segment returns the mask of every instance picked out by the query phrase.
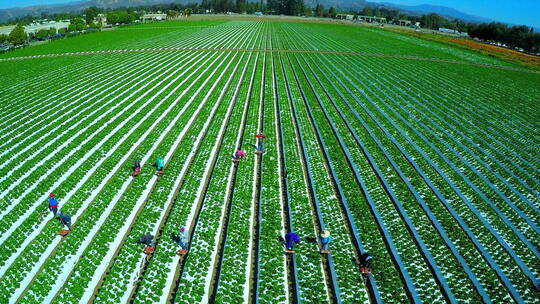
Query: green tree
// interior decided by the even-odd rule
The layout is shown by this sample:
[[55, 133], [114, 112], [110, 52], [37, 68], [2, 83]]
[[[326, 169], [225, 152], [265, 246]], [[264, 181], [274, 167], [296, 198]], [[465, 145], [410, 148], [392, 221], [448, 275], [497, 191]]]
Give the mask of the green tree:
[[437, 29], [441, 27], [445, 27], [449, 26], [452, 27], [449, 21], [443, 17], [437, 14], [433, 13], [431, 14], [423, 15], [420, 22], [422, 27], [425, 28], [433, 29]]
[[107, 21], [109, 24], [124, 23], [130, 23], [137, 19], [138, 15], [132, 10], [127, 11], [123, 10], [118, 10], [120, 11], [112, 11], [107, 13]]
[[296, 16], [304, 14], [305, 8], [305, 6], [303, 0], [286, 0], [285, 3], [285, 10], [284, 14], [294, 16]]
[[119, 17], [117, 12], [113, 11], [112, 12], [108, 12], [106, 16], [108, 24], [115, 24], [119, 22]]
[[0, 43], [4, 43], [8, 41], [8, 35], [2, 34], [0, 34]]
[[261, 11], [259, 10], [260, 4], [258, 3], [248, 3], [250, 2], [246, 3], [246, 13], [249, 14], [253, 14], [257, 11]]
[[79, 17], [77, 17], [70, 20], [69, 32], [70, 31], [81, 31], [87, 28], [87, 27], [83, 18]]
[[93, 6], [93, 7], [86, 8], [83, 12], [85, 14], [85, 18], [86, 24], [90, 24], [94, 22], [95, 16], [96, 18], [98, 14], [101, 13], [101, 9], [100, 9], [97, 7]]
[[269, 12], [276, 14], [288, 14], [286, 10], [286, 3], [292, 0], [267, 0], [267, 3]]
[[51, 27], [48, 32], [49, 37], [50, 36], [52, 36], [56, 35], [57, 31], [58, 30], [54, 27]]
[[91, 24], [90, 25], [89, 27], [91, 28], [100, 30], [102, 27], [102, 23], [100, 22], [95, 22]]
[[80, 23], [78, 24], [76, 24], [76, 30], [79, 31], [85, 30], [88, 27], [84, 24]]
[[19, 45], [24, 43], [27, 40], [28, 36], [24, 29], [25, 28], [21, 25], [17, 25], [10, 33], [8, 37], [8, 41], [13, 44]]
[[215, 5], [215, 1], [211, 0], [202, 0], [202, 2], [201, 7], [205, 9], [214, 9]]
[[236, 11], [236, 5], [234, 1], [232, 0], [215, 0], [215, 3], [214, 8], [216, 12], [227, 12]]
[[50, 32], [46, 29], [40, 29], [40, 31], [39, 29], [35, 35], [36, 38], [43, 39], [47, 37], [49, 33]]
[[236, 0], [236, 8], [237, 12], [241, 13], [245, 13], [246, 12], [247, 4], [246, 0]]
[[324, 5], [320, 4], [317, 4], [315, 8], [315, 15], [318, 17], [323, 17], [325, 16], [325, 12]]
[[374, 14], [373, 10], [371, 6], [367, 6], [365, 7], [364, 7], [360, 13], [360, 15], [365, 16], [374, 16]]
[[329, 16], [329, 17], [334, 18], [336, 17], [337, 13], [337, 12], [336, 8], [332, 7], [330, 7], [328, 12]]
[[67, 28], [60, 28], [59, 30], [58, 28], [58, 33], [63, 35], [64, 34], [67, 32]]
[[166, 14], [167, 15], [167, 19], [174, 19], [178, 17], [179, 13], [178, 11], [174, 10], [168, 10]]
[[468, 24], [468, 34], [472, 37], [490, 41], [494, 41], [503, 43], [511, 47], [518, 47], [528, 51], [535, 52], [535, 53], [540, 51], [540, 34], [536, 33], [526, 26], [515, 26], [509, 27], [505, 24], [495, 22], [490, 23], [474, 24]]

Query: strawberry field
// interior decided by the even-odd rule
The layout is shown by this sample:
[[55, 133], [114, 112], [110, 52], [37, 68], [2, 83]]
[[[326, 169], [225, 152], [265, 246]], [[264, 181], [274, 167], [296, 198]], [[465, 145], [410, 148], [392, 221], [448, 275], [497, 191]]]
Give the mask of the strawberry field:
[[[0, 274], [0, 303], [540, 303], [540, 73], [476, 53], [372, 27], [304, 22], [300, 19], [209, 19], [135, 25], [61, 40], [0, 55]], [[47, 207], [50, 192], [60, 199], [59, 209], [71, 216], [72, 230], [65, 238], [57, 233], [63, 227]], [[302, 238], [294, 254], [286, 254], [279, 238], [292, 230]], [[171, 236], [180, 232], [186, 226], [190, 252], [181, 256]], [[374, 258], [372, 273], [364, 278], [358, 266], [360, 256], [367, 251]], [[321, 254], [316, 239], [325, 229], [331, 232], [330, 254]], [[137, 241], [144, 234], [154, 235], [155, 251], [148, 255]], [[265, 133], [264, 154], [255, 154], [256, 134]], [[165, 161], [164, 176], [157, 176], [153, 164], [160, 155]], [[230, 158], [237, 149], [247, 150], [247, 157], [235, 165]], [[141, 175], [131, 177], [133, 161], [140, 160]]]

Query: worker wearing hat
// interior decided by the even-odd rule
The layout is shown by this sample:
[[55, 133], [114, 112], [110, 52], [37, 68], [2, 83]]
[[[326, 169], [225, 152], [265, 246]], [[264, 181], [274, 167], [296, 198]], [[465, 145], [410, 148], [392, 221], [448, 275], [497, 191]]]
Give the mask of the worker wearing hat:
[[320, 239], [322, 246], [321, 253], [329, 253], [329, 245], [332, 239], [331, 235], [329, 230], [324, 230], [323, 233], [320, 234]]
[[48, 201], [49, 203], [49, 209], [52, 213], [53, 211], [53, 216], [57, 216], [56, 215], [58, 208], [58, 201], [54, 195], [53, 193], [50, 193]]

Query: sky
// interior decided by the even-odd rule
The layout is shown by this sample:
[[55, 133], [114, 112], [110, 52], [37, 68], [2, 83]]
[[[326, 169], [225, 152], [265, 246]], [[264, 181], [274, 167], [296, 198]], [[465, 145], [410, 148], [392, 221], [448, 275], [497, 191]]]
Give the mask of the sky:
[[[524, 24], [540, 28], [540, 0], [370, 0], [373, 2], [390, 2], [398, 4], [411, 5], [427, 4], [447, 6], [453, 8], [462, 12], [499, 21], [515, 24]], [[71, 2], [74, 0], [0, 0], [0, 9], [5, 8], [34, 5], [53, 4]]]

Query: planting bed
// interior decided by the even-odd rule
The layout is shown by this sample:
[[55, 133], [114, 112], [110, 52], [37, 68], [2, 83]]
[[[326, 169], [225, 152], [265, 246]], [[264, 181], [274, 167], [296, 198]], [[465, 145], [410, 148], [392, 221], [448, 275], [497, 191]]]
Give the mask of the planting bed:
[[[0, 245], [0, 303], [540, 303], [540, 73], [466, 50], [379, 29], [337, 24], [310, 23], [278, 18], [205, 18], [138, 25], [57, 41], [0, 55]], [[72, 231], [65, 238], [57, 234], [61, 227], [48, 209], [47, 197], [52, 191], [60, 200], [60, 210], [71, 215]], [[302, 238], [294, 254], [286, 254], [279, 239], [292, 230]], [[184, 226], [188, 237], [189, 253], [179, 256], [173, 237]], [[374, 257], [372, 274], [364, 277], [358, 267], [361, 254], [368, 252]], [[157, 244], [152, 254], [146, 255], [136, 239], [149, 232]], [[331, 232], [330, 254], [321, 254], [319, 236], [325, 229]], [[156, 176], [153, 165], [159, 155], [165, 159], [164, 176]], [[258, 133], [265, 133], [264, 154], [254, 153]], [[247, 150], [247, 156], [236, 165], [230, 158], [237, 149]], [[133, 161], [141, 161], [142, 173], [134, 178], [130, 175]]]

